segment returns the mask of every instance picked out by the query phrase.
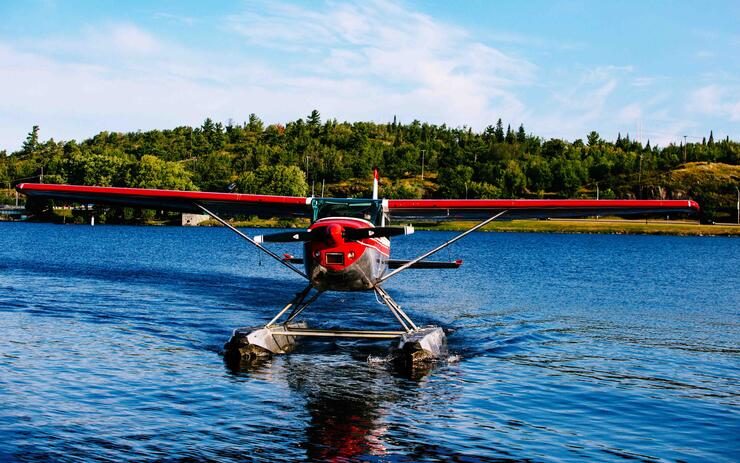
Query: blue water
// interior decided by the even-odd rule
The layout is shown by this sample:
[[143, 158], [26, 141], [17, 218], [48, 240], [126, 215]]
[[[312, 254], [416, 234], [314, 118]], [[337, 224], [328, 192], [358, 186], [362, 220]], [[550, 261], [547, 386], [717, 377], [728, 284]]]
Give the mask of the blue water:
[[[0, 223], [0, 461], [576, 461], [740, 461], [740, 240], [725, 238], [475, 233], [438, 257], [465, 260], [459, 270], [408, 270], [385, 286], [416, 321], [446, 327], [453, 358], [426, 371], [400, 372], [381, 362], [388, 342], [316, 341], [253, 368], [236, 371], [226, 367], [219, 352], [235, 327], [264, 324], [302, 285], [302, 281], [221, 228], [161, 228]], [[333, 293], [323, 295], [304, 317], [315, 326], [393, 327], [391, 315], [369, 294]], [[394, 257], [410, 257], [451, 237], [452, 233], [422, 232], [394, 240]], [[281, 252], [299, 253], [297, 246], [273, 246]]]

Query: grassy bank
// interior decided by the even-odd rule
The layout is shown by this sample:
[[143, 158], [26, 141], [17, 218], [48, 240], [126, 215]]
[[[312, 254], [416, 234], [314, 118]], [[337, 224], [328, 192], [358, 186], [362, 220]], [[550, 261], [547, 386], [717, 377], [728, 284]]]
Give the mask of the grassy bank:
[[[544, 233], [640, 234], [691, 236], [740, 236], [740, 226], [734, 225], [702, 225], [693, 222], [657, 220], [653, 221], [619, 220], [606, 219], [596, 220], [518, 220], [503, 222], [495, 222], [484, 227], [484, 231]], [[415, 224], [416, 228], [422, 230], [464, 230], [473, 226], [475, 222], [441, 222], [432, 224]]]

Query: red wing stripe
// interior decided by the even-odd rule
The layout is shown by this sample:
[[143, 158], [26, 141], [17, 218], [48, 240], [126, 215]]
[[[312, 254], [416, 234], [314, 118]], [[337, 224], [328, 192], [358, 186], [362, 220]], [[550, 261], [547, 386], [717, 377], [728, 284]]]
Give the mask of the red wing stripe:
[[183, 191], [175, 190], [140, 189], [135, 188], [86, 186], [47, 184], [32, 184], [24, 183], [16, 186], [20, 192], [32, 194], [33, 191], [48, 192], [93, 194], [104, 196], [123, 196], [134, 197], [216, 201], [279, 204], [307, 205], [307, 198], [299, 197], [261, 195], [230, 193]]
[[415, 209], [419, 210], [438, 209], [456, 209], [460, 210], [471, 209], [531, 209], [568, 208], [661, 208], [694, 209], [698, 211], [699, 205], [695, 201], [687, 200], [561, 200], [522, 199], [518, 200], [474, 200], [441, 199], [437, 200], [388, 200], [388, 210], [399, 209]]
[[598, 215], [615, 215], [681, 213], [697, 213], [700, 207], [695, 201], [685, 200], [548, 200], [534, 199], [512, 200], [485, 200], [433, 199], [431, 200], [388, 200], [387, 209], [390, 216], [395, 219], [423, 219], [450, 220], [484, 219], [498, 212], [507, 211], [502, 220], [534, 218], [580, 217]]

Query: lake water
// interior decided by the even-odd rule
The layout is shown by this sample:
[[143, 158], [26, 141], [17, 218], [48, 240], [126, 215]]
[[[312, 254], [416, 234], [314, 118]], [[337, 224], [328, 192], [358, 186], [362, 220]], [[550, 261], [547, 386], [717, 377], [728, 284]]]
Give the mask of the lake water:
[[[465, 259], [459, 270], [409, 270], [390, 280], [385, 287], [418, 323], [444, 326], [453, 358], [426, 371], [399, 372], [379, 361], [386, 354], [388, 342], [314, 341], [254, 368], [235, 371], [226, 367], [219, 352], [235, 327], [264, 324], [303, 285], [301, 280], [223, 228], [171, 228], [0, 223], [0, 461], [461, 461], [740, 461], [740, 240], [727, 238], [476, 233], [437, 255], [437, 259]], [[394, 327], [390, 313], [369, 294], [331, 293], [322, 296], [303, 317], [314, 326]], [[454, 233], [421, 232], [394, 240], [394, 258], [409, 258], [450, 238]], [[298, 246], [271, 246], [277, 251], [299, 253]]]

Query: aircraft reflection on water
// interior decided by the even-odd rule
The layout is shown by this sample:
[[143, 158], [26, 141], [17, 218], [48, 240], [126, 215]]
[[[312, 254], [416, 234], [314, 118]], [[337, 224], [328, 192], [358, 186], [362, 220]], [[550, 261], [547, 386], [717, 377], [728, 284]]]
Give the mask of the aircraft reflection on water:
[[279, 358], [259, 358], [253, 361], [243, 361], [237, 364], [226, 362], [227, 369], [236, 379], [245, 378], [284, 384], [304, 399], [309, 418], [305, 428], [305, 450], [309, 461], [354, 461], [359, 458], [391, 456], [400, 452], [399, 443], [392, 435], [397, 431], [404, 435], [404, 441], [413, 441], [426, 458], [437, 453], [443, 459], [452, 458], [458, 453], [429, 443], [427, 437], [388, 421], [391, 410], [397, 410], [399, 401], [412, 404], [408, 411], [412, 414], [417, 405], [427, 410], [431, 407], [440, 407], [440, 414], [455, 400], [454, 389], [444, 382], [445, 387], [428, 387], [429, 375], [437, 368], [447, 369], [445, 361], [438, 364], [424, 363], [411, 369], [395, 367], [387, 363], [356, 362], [354, 357], [367, 357], [365, 352], [360, 352], [345, 361], [338, 361], [336, 355], [329, 355], [323, 362], [320, 355], [299, 355]]

